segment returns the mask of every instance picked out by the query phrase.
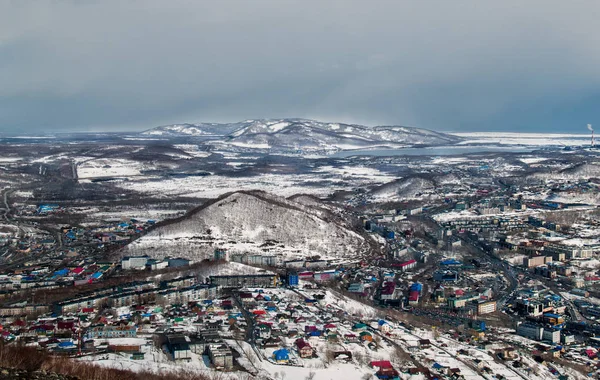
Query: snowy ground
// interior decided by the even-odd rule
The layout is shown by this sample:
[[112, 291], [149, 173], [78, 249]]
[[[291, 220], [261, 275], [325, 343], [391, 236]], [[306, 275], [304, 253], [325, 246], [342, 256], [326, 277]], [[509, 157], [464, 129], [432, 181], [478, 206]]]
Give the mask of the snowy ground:
[[[368, 168], [360, 168], [356, 171], [351, 168], [322, 167], [313, 174], [297, 174], [291, 175], [267, 173], [249, 177], [233, 177], [221, 175], [195, 176], [163, 179], [146, 177], [142, 180], [119, 181], [116, 185], [125, 189], [162, 197], [183, 196], [202, 198], [215, 198], [225, 193], [241, 190], [261, 190], [282, 196], [288, 196], [305, 193], [321, 196], [326, 196], [337, 190], [349, 190], [357, 186], [382, 184], [391, 181], [393, 177], [376, 169]], [[228, 164], [238, 167], [243, 166], [243, 162], [233, 161]]]
[[77, 174], [80, 179], [89, 179], [107, 177], [124, 177], [141, 175], [141, 170], [145, 169], [144, 165], [137, 161], [122, 159], [95, 159], [83, 162], [77, 166]]
[[470, 132], [468, 133], [452, 133], [455, 135], [467, 139], [459, 143], [460, 145], [479, 144], [492, 144], [515, 145], [542, 146], [578, 146], [590, 143], [591, 135], [585, 134], [556, 134], [534, 133], [493, 132]]

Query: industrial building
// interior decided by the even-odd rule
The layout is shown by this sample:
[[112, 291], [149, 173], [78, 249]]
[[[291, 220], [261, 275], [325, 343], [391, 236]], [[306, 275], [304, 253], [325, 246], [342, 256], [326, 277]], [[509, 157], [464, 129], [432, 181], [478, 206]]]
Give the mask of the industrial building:
[[232, 275], [210, 276], [210, 283], [225, 288], [232, 288], [255, 287], [264, 287], [268, 288], [277, 286], [278, 280], [278, 276], [275, 274], [252, 274], [250, 275]]

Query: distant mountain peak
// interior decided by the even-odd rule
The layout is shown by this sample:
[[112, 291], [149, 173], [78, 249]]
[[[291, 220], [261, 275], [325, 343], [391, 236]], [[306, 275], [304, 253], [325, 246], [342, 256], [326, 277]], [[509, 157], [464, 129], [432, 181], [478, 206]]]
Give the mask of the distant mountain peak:
[[213, 143], [222, 148], [229, 148], [253, 150], [302, 151], [317, 151], [332, 152], [342, 150], [381, 148], [398, 148], [414, 146], [447, 145], [462, 141], [459, 137], [420, 128], [401, 126], [377, 126], [371, 127], [362, 125], [319, 121], [299, 118], [281, 118], [279, 119], [250, 119], [235, 123], [217, 123], [177, 124], [157, 127], [141, 133], [147, 136], [159, 136], [172, 138], [183, 137], [213, 138]]

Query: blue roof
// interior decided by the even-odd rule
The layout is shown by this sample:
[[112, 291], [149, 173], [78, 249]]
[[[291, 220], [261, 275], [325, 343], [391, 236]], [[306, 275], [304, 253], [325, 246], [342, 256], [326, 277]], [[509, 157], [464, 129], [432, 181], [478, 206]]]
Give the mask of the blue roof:
[[45, 209], [53, 209], [61, 207], [57, 204], [42, 204], [38, 206], [40, 207], [38, 208]]
[[561, 317], [557, 314], [549, 313], [544, 313], [545, 318], [546, 317], [553, 318], [557, 318], [557, 319]]
[[73, 342], [67, 341], [69, 342], [61, 342], [57, 345], [62, 348], [70, 347], [74, 346]]
[[101, 272], [97, 272], [91, 275], [91, 277], [95, 279], [101, 278], [100, 277], [104, 274]]
[[444, 260], [439, 264], [444, 265], [460, 265], [461, 263], [461, 262], [454, 259], [446, 259], [448, 260]]
[[289, 360], [289, 352], [287, 349], [283, 348], [275, 351], [273, 353], [275, 360]]
[[64, 276], [68, 274], [69, 270], [67, 268], [63, 268], [63, 269], [56, 271], [55, 274], [60, 276]]

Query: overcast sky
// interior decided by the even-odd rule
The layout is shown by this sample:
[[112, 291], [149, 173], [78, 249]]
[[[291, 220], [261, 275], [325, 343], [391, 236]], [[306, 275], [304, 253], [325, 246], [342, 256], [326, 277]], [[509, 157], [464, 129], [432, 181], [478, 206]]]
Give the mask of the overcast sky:
[[0, 132], [14, 132], [114, 130], [141, 130], [164, 124], [210, 121], [224, 122], [258, 118], [301, 117], [329, 121], [416, 126], [441, 131], [519, 131], [586, 132], [585, 123], [600, 124], [600, 1], [521, 1], [418, 1], [236, 0], [44, 1], [0, 0]]

